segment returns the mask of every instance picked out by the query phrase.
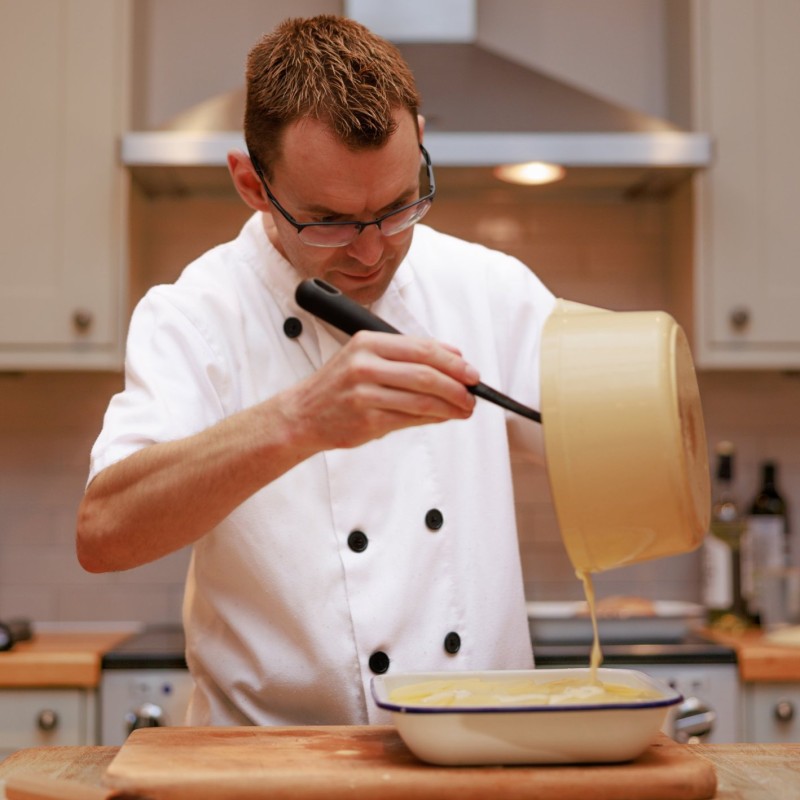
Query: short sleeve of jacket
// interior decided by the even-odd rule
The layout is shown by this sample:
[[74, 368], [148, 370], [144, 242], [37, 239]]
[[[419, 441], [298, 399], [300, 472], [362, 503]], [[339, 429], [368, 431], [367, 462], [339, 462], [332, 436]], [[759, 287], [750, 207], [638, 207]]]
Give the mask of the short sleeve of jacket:
[[191, 320], [170, 298], [170, 287], [154, 287], [138, 304], [131, 319], [127, 342], [124, 390], [113, 397], [106, 412], [101, 433], [92, 449], [89, 482], [101, 470], [151, 444], [184, 438], [213, 425], [224, 417], [225, 372], [220, 368], [222, 360], [209, 341]]

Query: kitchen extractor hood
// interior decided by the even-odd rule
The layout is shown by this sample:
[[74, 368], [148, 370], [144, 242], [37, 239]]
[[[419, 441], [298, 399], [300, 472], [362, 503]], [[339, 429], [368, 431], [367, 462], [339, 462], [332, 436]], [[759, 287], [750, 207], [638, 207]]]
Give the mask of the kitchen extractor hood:
[[[555, 162], [567, 168], [567, 175], [589, 175], [592, 186], [607, 185], [630, 192], [662, 192], [711, 162], [712, 143], [708, 134], [684, 131], [666, 121], [616, 105], [546, 74], [518, 64], [471, 42], [396, 42], [416, 76], [423, 103], [421, 110], [426, 119], [425, 143], [437, 167], [489, 168], [504, 163], [531, 161]], [[225, 167], [228, 150], [245, 147], [241, 131], [245, 98], [244, 87], [208, 100], [182, 113], [158, 131], [132, 131], [122, 138], [122, 159], [145, 191], [179, 193], [224, 190], [230, 185]]]

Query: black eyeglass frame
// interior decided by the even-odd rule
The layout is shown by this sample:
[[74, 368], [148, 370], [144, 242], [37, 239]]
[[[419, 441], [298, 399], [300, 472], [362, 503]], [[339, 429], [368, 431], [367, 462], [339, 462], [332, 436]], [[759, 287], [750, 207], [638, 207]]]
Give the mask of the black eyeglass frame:
[[[348, 245], [368, 227], [374, 225], [383, 233], [381, 225], [386, 219], [408, 210], [425, 202], [432, 203], [436, 192], [435, 179], [431, 159], [429, 154], [422, 144], [418, 146], [425, 162], [429, 191], [426, 195], [412, 202], [368, 222], [356, 221], [325, 221], [301, 223], [294, 219], [290, 213], [285, 210], [270, 190], [260, 165], [256, 159], [250, 153], [250, 159], [270, 201], [288, 223], [294, 227], [300, 237], [304, 229], [312, 227], [321, 228], [343, 227], [348, 226], [355, 229], [355, 234], [349, 241], [338, 244], [328, 244], [309, 242], [302, 239], [303, 243], [310, 246], [323, 247], [343, 247]], [[424, 214], [407, 226], [389, 235], [396, 235], [411, 227], [422, 219]]]

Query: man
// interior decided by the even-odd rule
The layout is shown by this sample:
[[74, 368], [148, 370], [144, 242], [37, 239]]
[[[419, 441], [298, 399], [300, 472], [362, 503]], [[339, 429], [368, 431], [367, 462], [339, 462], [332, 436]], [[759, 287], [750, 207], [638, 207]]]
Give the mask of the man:
[[[528, 269], [510, 257], [415, 226], [430, 206], [435, 180], [424, 149], [414, 80], [395, 48], [351, 20], [324, 16], [285, 22], [255, 45], [248, 58], [245, 133], [249, 154], [230, 153], [229, 170], [240, 196], [255, 212], [235, 241], [219, 246], [189, 265], [175, 285], [153, 288], [135, 310], [129, 331], [125, 390], [112, 400], [92, 456], [90, 480], [79, 514], [77, 544], [80, 561], [90, 571], [126, 570], [193, 544], [184, 608], [188, 661], [196, 684], [188, 719], [191, 724], [342, 724], [386, 721], [368, 693], [371, 676], [390, 670], [525, 668], [532, 664], [515, 528], [511, 455], [538, 457], [539, 426], [473, 397], [465, 387], [481, 379], [524, 403], [537, 406], [540, 330], [555, 300]], [[293, 297], [297, 284], [310, 276], [326, 280], [407, 335], [362, 332], [350, 339], [299, 309]]]

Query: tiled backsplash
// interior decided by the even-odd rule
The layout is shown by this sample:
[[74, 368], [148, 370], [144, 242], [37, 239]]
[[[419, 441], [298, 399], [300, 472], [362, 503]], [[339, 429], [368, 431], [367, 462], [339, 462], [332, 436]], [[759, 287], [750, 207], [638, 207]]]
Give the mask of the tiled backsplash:
[[22, 615], [37, 620], [75, 620], [154, 621], [179, 619], [186, 554], [180, 554], [125, 574], [92, 575], [83, 571], [76, 559], [74, 545], [75, 516], [88, 472], [88, 453], [99, 429], [105, 407], [112, 394], [122, 385], [121, 375], [105, 373], [34, 373], [0, 376], [0, 620]]
[[[74, 556], [74, 521], [88, 466], [88, 454], [109, 398], [121, 385], [121, 375], [106, 373], [35, 373], [0, 376], [0, 619], [24, 615], [36, 620], [177, 622], [188, 555], [184, 550], [156, 563], [124, 573], [93, 576], [82, 571]], [[667, 288], [663, 261], [670, 242], [661, 200], [628, 203], [603, 197], [592, 201], [527, 201], [502, 189], [487, 195], [440, 196], [430, 215], [431, 224], [467, 238], [478, 239], [523, 258], [557, 294], [582, 302], [619, 309], [664, 307]], [[800, 379], [771, 372], [718, 372], [699, 375], [709, 443], [728, 438], [739, 448], [737, 486], [743, 499], [755, 492], [759, 460], [773, 457], [780, 465], [780, 486], [795, 510], [800, 508]], [[138, 278], [144, 283], [169, 280], [187, 261], [209, 246], [235, 234], [247, 211], [235, 199], [161, 200], [141, 205]], [[527, 593], [530, 599], [568, 599], [582, 596], [562, 546], [544, 472], [532, 469], [518, 478], [520, 538]], [[598, 578], [598, 594], [636, 593], [657, 599], [699, 599], [699, 569], [697, 553], [606, 573]]]

